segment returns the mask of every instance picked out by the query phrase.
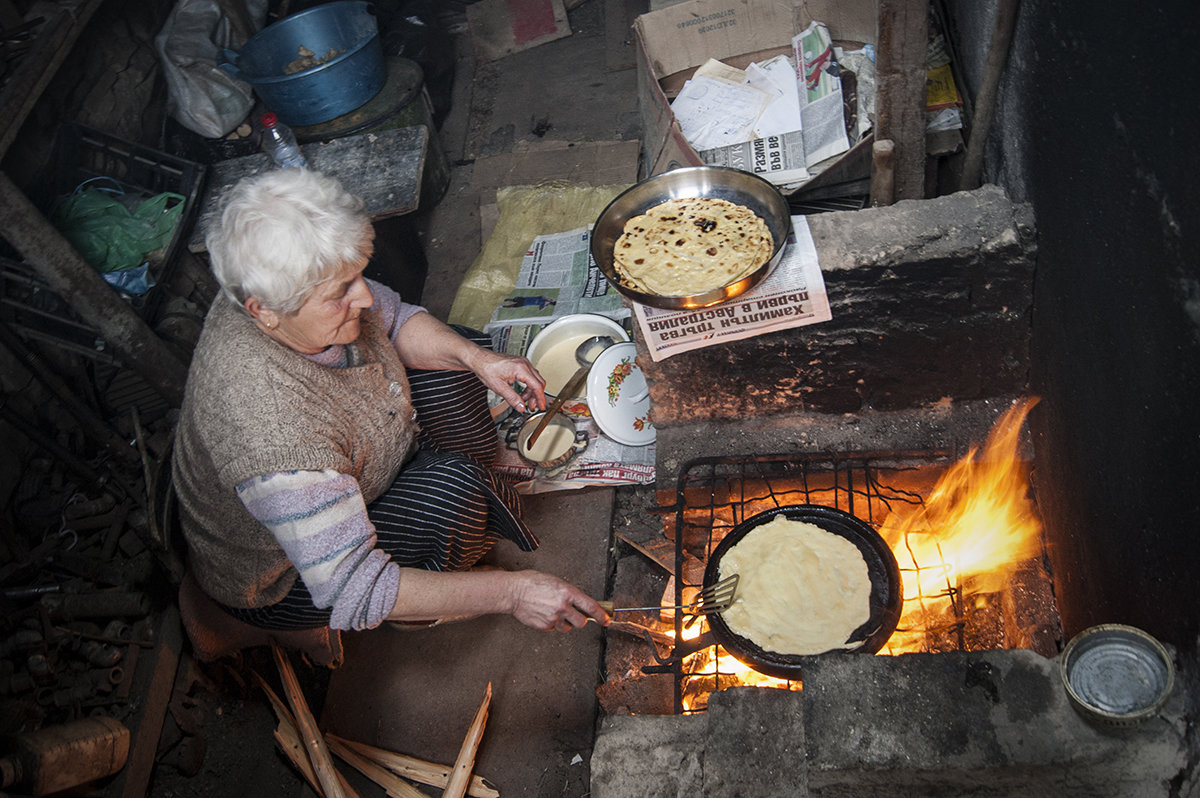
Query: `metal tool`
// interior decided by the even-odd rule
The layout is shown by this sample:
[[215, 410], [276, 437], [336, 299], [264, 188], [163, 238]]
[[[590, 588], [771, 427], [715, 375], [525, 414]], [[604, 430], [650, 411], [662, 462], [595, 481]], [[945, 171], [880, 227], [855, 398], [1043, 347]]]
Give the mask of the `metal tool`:
[[680, 610], [687, 614], [700, 615], [724, 611], [729, 608], [734, 599], [740, 575], [734, 574], [702, 589], [695, 601], [682, 605], [614, 608], [613, 602], [605, 601], [598, 602], [603, 609], [610, 614], [629, 611], [648, 611], [670, 609]]
[[603, 351], [615, 342], [611, 336], [597, 335], [584, 340], [576, 349], [575, 357], [580, 367], [559, 392], [526, 442], [525, 449], [530, 450], [547, 425], [550, 419], [560, 410], [562, 406], [574, 393], [586, 378], [593, 362]]

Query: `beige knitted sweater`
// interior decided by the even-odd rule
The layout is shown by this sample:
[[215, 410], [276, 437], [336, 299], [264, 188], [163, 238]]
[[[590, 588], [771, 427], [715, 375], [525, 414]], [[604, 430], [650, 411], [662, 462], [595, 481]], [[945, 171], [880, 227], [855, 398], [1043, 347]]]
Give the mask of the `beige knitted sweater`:
[[360, 365], [333, 369], [313, 362], [262, 334], [241, 308], [219, 295], [207, 318], [191, 364], [175, 442], [173, 473], [183, 532], [189, 548], [189, 567], [203, 590], [225, 605], [242, 608], [267, 606], [281, 600], [296, 580], [296, 572], [272, 534], [246, 511], [234, 487], [250, 477], [282, 471], [332, 469], [355, 477], [368, 504], [391, 485], [403, 463], [415, 452], [416, 426], [405, 369], [374, 309], [363, 312], [358, 348]]

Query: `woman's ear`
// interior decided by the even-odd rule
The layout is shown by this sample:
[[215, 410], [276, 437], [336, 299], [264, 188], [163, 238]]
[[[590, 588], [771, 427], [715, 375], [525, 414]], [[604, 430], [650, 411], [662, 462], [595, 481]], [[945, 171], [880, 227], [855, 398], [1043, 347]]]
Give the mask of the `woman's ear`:
[[274, 329], [278, 324], [278, 318], [276, 313], [272, 310], [263, 306], [256, 297], [251, 296], [245, 299], [244, 306], [247, 312], [261, 325], [269, 330]]

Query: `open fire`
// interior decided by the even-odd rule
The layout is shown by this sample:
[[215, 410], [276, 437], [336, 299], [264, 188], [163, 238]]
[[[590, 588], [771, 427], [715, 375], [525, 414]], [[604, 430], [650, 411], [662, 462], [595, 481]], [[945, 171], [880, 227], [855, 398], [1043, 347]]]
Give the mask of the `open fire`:
[[[894, 553], [901, 571], [904, 592], [900, 624], [879, 654], [1030, 647], [1029, 624], [1058, 627], [1048, 580], [1043, 568], [1041, 526], [1029, 493], [1028, 464], [1020, 455], [1021, 429], [1036, 398], [1015, 403], [995, 424], [985, 443], [956, 460], [948, 453], [886, 453], [793, 459], [784, 457], [755, 458], [750, 462], [718, 460], [690, 464], [681, 480], [674, 527], [675, 573], [683, 575], [663, 595], [663, 604], [686, 602], [699, 587], [703, 561], [725, 534], [743, 520], [772, 507], [817, 503], [849, 512], [877, 528]], [[740, 684], [801, 690], [801, 684], [760, 674], [717, 645], [705, 643], [706, 623], [687, 626], [664, 611], [661, 620], [670, 623], [677, 640], [672, 655], [646, 671], [676, 673], [676, 712], [702, 711], [711, 692]]]
[[1027, 464], [1019, 456], [1019, 438], [1025, 418], [1037, 400], [1031, 398], [1011, 407], [998, 421], [981, 450], [974, 448], [942, 474], [921, 506], [887, 516], [879, 531], [894, 553], [901, 568], [904, 590], [903, 612], [896, 632], [891, 636], [883, 652], [891, 654], [931, 650], [930, 640], [940, 633], [960, 627], [963, 618], [987, 603], [1010, 581], [1017, 568], [1041, 555], [1041, 523], [1030, 499]]

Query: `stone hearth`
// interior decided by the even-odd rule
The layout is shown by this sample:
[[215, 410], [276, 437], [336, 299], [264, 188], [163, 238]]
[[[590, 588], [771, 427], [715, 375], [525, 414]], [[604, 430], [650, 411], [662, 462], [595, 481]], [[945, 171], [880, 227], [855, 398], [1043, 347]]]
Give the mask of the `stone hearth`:
[[1014, 203], [996, 186], [986, 186], [978, 190], [869, 210], [812, 215], [808, 219], [832, 307], [831, 321], [682, 353], [657, 363], [642, 348], [637, 359], [649, 383], [658, 438], [659, 487], [670, 487], [681, 463], [695, 456], [776, 452], [879, 449], [940, 450], [980, 440], [1012, 399], [1024, 393], [1028, 382], [1030, 321], [1035, 250], [1032, 212], [1027, 205]]
[[1071, 705], [1059, 675], [1059, 662], [1026, 650], [910, 655], [892, 657], [825, 654], [806, 664], [803, 691], [736, 687], [712, 695], [707, 713], [681, 716], [611, 716], [604, 719], [591, 760], [592, 798], [680, 796], [777, 796], [791, 798], [878, 795], [903, 797], [1047, 795], [1088, 798], [1191, 795], [1189, 721], [1194, 714], [1195, 676], [1188, 668], [1178, 673], [1175, 689], [1161, 714], [1133, 728], [1106, 727], [1084, 719]]

